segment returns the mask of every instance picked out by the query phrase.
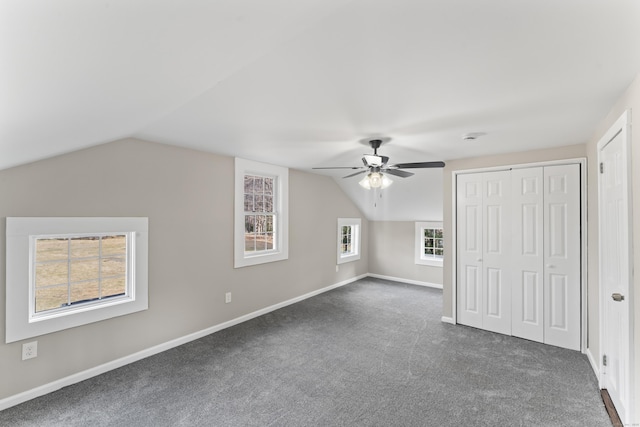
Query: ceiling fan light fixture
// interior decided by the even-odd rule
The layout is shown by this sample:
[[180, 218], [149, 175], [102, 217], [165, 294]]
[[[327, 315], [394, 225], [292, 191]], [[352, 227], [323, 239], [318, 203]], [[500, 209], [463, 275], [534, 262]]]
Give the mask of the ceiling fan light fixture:
[[394, 182], [384, 174], [377, 172], [371, 172], [363, 179], [359, 183], [363, 188], [368, 189], [375, 189], [377, 188], [384, 189], [390, 186]]

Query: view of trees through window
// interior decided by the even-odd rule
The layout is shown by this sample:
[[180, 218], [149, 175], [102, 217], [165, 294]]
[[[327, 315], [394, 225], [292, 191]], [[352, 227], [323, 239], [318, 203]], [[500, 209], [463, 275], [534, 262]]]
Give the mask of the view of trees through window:
[[353, 253], [352, 240], [352, 226], [343, 226], [341, 230], [341, 253], [345, 255]]
[[126, 268], [127, 242], [126, 235], [100, 235], [96, 236], [38, 238], [35, 241], [34, 279], [35, 309], [36, 313], [125, 294], [126, 290]]
[[443, 230], [440, 228], [424, 228], [423, 231], [424, 240], [423, 249], [423, 257], [430, 258], [443, 258]]
[[245, 243], [245, 252], [256, 252], [274, 250], [276, 243], [274, 240], [275, 199], [274, 186], [274, 178], [251, 175], [244, 175]]

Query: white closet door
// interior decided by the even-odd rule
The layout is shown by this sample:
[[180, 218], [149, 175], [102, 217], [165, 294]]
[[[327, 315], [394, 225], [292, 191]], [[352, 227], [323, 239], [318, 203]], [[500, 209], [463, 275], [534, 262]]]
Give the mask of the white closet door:
[[483, 174], [466, 174], [457, 176], [457, 246], [458, 250], [457, 259], [457, 318], [459, 323], [470, 326], [482, 328], [482, 210]]
[[483, 178], [484, 195], [483, 200], [483, 234], [484, 252], [482, 258], [483, 285], [482, 289], [483, 299], [483, 328], [487, 330], [510, 335], [511, 331], [511, 237], [511, 212], [510, 208], [511, 186], [511, 171], [485, 172]]
[[544, 289], [544, 343], [580, 351], [580, 181], [580, 165], [545, 166], [544, 171], [545, 192], [544, 197], [544, 246], [544, 268], [545, 272]]
[[512, 171], [512, 207], [513, 211], [512, 222], [513, 236], [512, 245], [512, 335], [534, 341], [543, 342], [544, 330], [543, 310], [544, 306], [543, 297], [544, 262], [543, 253], [543, 212], [544, 200], [543, 167], [519, 169]]

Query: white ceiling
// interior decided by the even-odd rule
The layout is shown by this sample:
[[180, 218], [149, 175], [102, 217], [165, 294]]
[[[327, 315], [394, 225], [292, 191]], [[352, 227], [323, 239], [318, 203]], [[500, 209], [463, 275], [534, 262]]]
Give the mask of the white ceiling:
[[[545, 0], [541, 1], [479, 0], [127, 0], [111, 1], [61, 0], [0, 0], [0, 169], [129, 136], [308, 170], [314, 166], [359, 166], [362, 154], [371, 150], [361, 141], [378, 135], [392, 139], [379, 150], [394, 162], [442, 160], [584, 143], [640, 69], [640, 2], [636, 0]], [[370, 219], [433, 219], [433, 188], [439, 188], [441, 200], [442, 174], [438, 171], [419, 171], [418, 176], [395, 181], [375, 210], [355, 178], [338, 181]], [[461, 135], [468, 132], [487, 133], [476, 142], [462, 142]], [[344, 171], [322, 172], [339, 178]]]

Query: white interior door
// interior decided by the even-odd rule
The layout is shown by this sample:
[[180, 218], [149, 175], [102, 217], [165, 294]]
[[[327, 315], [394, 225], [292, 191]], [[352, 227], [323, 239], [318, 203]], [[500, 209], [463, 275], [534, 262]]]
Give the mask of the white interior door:
[[482, 231], [482, 212], [483, 174], [465, 174], [457, 176], [457, 252], [457, 321], [462, 324], [475, 327], [482, 328], [482, 250], [483, 246]]
[[516, 169], [512, 171], [512, 207], [513, 211], [512, 224], [512, 335], [542, 343], [544, 339], [543, 302], [543, 281], [544, 277], [543, 262], [543, 218], [544, 200], [543, 167], [535, 167], [534, 168]]
[[483, 322], [482, 327], [487, 330], [510, 335], [511, 331], [511, 218], [510, 202], [511, 190], [511, 170], [483, 173], [483, 212], [482, 216], [484, 249], [482, 257], [482, 272]]
[[601, 335], [606, 365], [601, 366], [602, 372], [602, 386], [607, 389], [623, 423], [632, 423], [632, 407], [630, 391], [631, 370], [630, 365], [630, 343], [632, 339], [630, 332], [630, 299], [629, 286], [631, 280], [630, 265], [629, 216], [628, 167], [625, 144], [626, 132], [626, 122], [617, 128], [622, 130], [609, 141], [605, 140], [599, 144], [599, 159], [602, 166], [599, 178], [600, 217], [599, 221], [600, 251], [600, 284], [602, 291], [602, 301], [603, 319]]
[[575, 164], [544, 167], [544, 257], [544, 343], [580, 351], [580, 310], [581, 306], [580, 241], [580, 165]]

